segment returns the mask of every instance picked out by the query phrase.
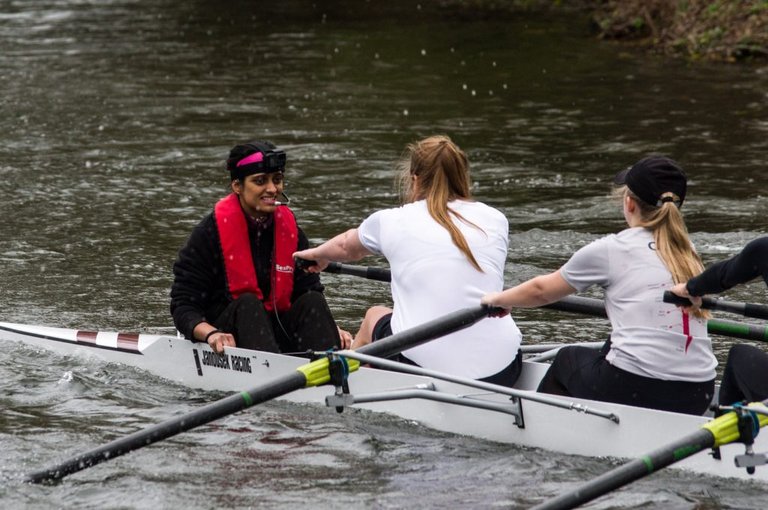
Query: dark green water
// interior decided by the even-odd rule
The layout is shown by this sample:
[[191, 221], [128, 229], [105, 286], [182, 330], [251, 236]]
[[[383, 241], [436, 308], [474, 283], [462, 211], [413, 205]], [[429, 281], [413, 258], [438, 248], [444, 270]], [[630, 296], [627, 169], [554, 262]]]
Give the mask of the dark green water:
[[[135, 330], [169, 326], [168, 297], [173, 259], [189, 231], [227, 189], [223, 160], [232, 144], [255, 138], [271, 139], [289, 152], [288, 191], [302, 226], [315, 243], [356, 225], [373, 210], [394, 205], [393, 164], [407, 142], [435, 133], [449, 134], [470, 154], [476, 197], [504, 211], [512, 229], [506, 281], [511, 284], [560, 266], [575, 249], [599, 236], [622, 228], [621, 212], [606, 196], [611, 175], [648, 152], [665, 152], [681, 162], [692, 178], [685, 210], [694, 241], [708, 263], [729, 256], [750, 239], [768, 231], [766, 184], [768, 139], [768, 68], [695, 64], [644, 56], [590, 37], [580, 16], [532, 15], [486, 18], [451, 14], [428, 2], [270, 2], [0, 0], [0, 261], [3, 283], [0, 320], [81, 328]], [[0, 499], [5, 507], [154, 508], [338, 507], [526, 507], [606, 469], [605, 463], [446, 436], [393, 420], [332, 413], [282, 404], [265, 406], [77, 475], [54, 488], [17, 485], [15, 476], [218, 397], [179, 388], [124, 367], [66, 358], [14, 345], [0, 353], [2, 461]], [[617, 506], [650, 508], [757, 508], [763, 491], [747, 485], [669, 473], [635, 484], [611, 500]], [[528, 342], [602, 339], [608, 330], [604, 321], [551, 312], [525, 311], [515, 315]], [[388, 288], [374, 282], [331, 275], [324, 277], [332, 309], [344, 327], [355, 329], [367, 306], [388, 301]], [[731, 291], [729, 298], [766, 303], [765, 286], [760, 282]], [[731, 341], [717, 339], [721, 362]]]

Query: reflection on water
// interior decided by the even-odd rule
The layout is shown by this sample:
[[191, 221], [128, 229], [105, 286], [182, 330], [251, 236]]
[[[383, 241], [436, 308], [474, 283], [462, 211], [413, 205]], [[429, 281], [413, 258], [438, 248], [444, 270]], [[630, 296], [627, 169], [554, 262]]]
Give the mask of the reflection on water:
[[[768, 151], [768, 70], [759, 67], [694, 64], [636, 55], [621, 47], [591, 39], [578, 17], [511, 15], [503, 19], [469, 19], [428, 4], [404, 2], [265, 2], [28, 0], [0, 4], [0, 135], [0, 261], [3, 277], [2, 320], [52, 325], [123, 330], [169, 326], [168, 297], [173, 259], [189, 231], [226, 190], [225, 154], [234, 143], [266, 137], [286, 148], [289, 157], [288, 188], [302, 227], [316, 243], [356, 224], [374, 210], [396, 204], [392, 165], [407, 142], [434, 133], [449, 133], [470, 155], [476, 196], [502, 210], [511, 221], [511, 241], [506, 277], [510, 284], [559, 266], [576, 248], [623, 225], [617, 206], [607, 198], [609, 177], [648, 151], [665, 152], [682, 162], [692, 179], [685, 209], [693, 238], [707, 263], [724, 258], [767, 229], [766, 158]], [[385, 418], [284, 405], [270, 405], [175, 438], [49, 487], [0, 489], [0, 497], [11, 506], [90, 506], [172, 507], [194, 495], [200, 506], [304, 506], [309, 497], [323, 508], [346, 502], [359, 506], [528, 506], [606, 468], [605, 462], [570, 458], [442, 435]], [[0, 433], [6, 454], [1, 471], [4, 480], [216, 398], [179, 388], [123, 367], [100, 365], [12, 346], [0, 356], [3, 391]], [[759, 499], [752, 487], [662, 474], [617, 496], [616, 504], [687, 508], [730, 504], [747, 508]], [[516, 314], [528, 342], [604, 339], [608, 327], [602, 320], [536, 310]], [[325, 276], [330, 305], [344, 326], [354, 330], [368, 305], [389, 301], [385, 285], [352, 277]], [[729, 292], [733, 299], [766, 302], [765, 286], [759, 282]], [[718, 338], [716, 348], [721, 361], [732, 341]]]

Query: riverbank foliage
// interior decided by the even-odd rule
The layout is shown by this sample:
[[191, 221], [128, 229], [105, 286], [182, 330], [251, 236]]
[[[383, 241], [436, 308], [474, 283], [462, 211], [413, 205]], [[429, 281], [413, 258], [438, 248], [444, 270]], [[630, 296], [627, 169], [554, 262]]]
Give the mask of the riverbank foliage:
[[595, 31], [600, 38], [620, 41], [639, 46], [649, 51], [694, 59], [731, 61], [754, 60], [768, 60], [768, 0], [441, 0], [443, 6], [459, 8], [465, 13], [484, 16], [506, 14], [522, 11], [578, 11], [590, 20]]
[[594, 3], [592, 18], [602, 38], [635, 41], [657, 52], [681, 55], [694, 59], [722, 60], [729, 61], [749, 59], [768, 59], [768, 0], [612, 0]]

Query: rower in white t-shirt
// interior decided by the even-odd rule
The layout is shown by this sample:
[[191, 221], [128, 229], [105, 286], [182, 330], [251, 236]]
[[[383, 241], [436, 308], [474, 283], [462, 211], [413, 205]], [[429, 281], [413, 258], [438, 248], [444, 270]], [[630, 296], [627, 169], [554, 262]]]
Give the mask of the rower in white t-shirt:
[[706, 411], [713, 398], [716, 362], [706, 330], [706, 313], [699, 310], [692, 316], [673, 305], [662, 302], [663, 291], [700, 273], [704, 268], [690, 241], [679, 209], [685, 197], [687, 185], [686, 175], [676, 162], [664, 157], [650, 155], [618, 174], [614, 180], [622, 199], [624, 216], [630, 229], [597, 240], [577, 251], [565, 265], [553, 273], [537, 277], [510, 289], [484, 296], [482, 303], [504, 308], [541, 306], [596, 284], [605, 290], [606, 309], [612, 326], [611, 338], [601, 351], [579, 346], [569, 346], [560, 350], [538, 388], [544, 392], [700, 415]]
[[[502, 290], [508, 245], [508, 221], [500, 211], [471, 199], [469, 167], [466, 155], [446, 136], [434, 136], [410, 145], [400, 168], [406, 205], [376, 212], [363, 221], [360, 226], [337, 236], [318, 247], [298, 252], [295, 257], [318, 262], [307, 269], [318, 273], [332, 261], [353, 261], [372, 254], [384, 255], [390, 264], [393, 307], [375, 306], [368, 310], [353, 344], [355, 348], [370, 342], [413, 327], [458, 310], [475, 306], [484, 294]], [[521, 334], [511, 317], [507, 316], [501, 320], [483, 320], [470, 327], [405, 351], [398, 359], [434, 370], [511, 387], [519, 376], [522, 365], [520, 353]]]
[[[461, 251], [452, 243], [449, 233], [430, 216], [425, 199], [401, 207], [379, 211], [367, 218], [357, 229], [361, 244], [371, 253], [383, 255], [389, 262], [392, 276], [391, 291], [394, 304], [389, 331], [385, 329], [389, 315], [377, 319], [376, 339], [408, 329], [456, 310], [474, 306], [486, 292], [502, 290], [508, 243], [508, 221], [501, 212], [482, 203], [457, 200], [448, 203], [448, 207], [476, 226], [482, 225], [482, 231], [461, 221], [455, 221], [483, 272], [472, 266]], [[508, 316], [503, 321], [485, 320], [465, 329], [403, 352], [404, 356], [420, 366], [476, 379], [481, 379], [500, 372], [514, 360], [520, 345], [521, 335], [512, 318]]]

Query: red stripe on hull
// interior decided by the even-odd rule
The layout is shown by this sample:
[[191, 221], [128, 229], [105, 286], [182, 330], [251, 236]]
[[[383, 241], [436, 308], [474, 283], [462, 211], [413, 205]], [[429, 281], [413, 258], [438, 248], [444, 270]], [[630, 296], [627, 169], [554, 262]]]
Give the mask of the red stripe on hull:
[[139, 351], [138, 347], [139, 335], [134, 333], [118, 333], [117, 342], [117, 347], [122, 349], [126, 349], [135, 351]]
[[96, 344], [97, 332], [87, 331], [77, 331], [76, 338], [78, 342], [90, 343], [91, 344]]

